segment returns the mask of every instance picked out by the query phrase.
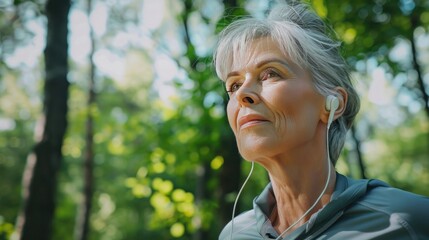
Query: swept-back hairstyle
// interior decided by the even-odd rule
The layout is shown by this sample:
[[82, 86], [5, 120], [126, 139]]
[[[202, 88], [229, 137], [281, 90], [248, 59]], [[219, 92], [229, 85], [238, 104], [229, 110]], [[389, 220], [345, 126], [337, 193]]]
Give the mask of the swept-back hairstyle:
[[220, 33], [218, 44], [214, 52], [214, 63], [218, 77], [225, 82], [226, 76], [234, 66], [236, 57], [244, 55], [251, 42], [257, 39], [267, 37], [277, 43], [282, 52], [295, 63], [310, 72], [316, 90], [323, 95], [338, 95], [335, 90], [336, 87], [343, 87], [348, 94], [348, 98], [345, 110], [342, 116], [332, 123], [329, 135], [331, 161], [335, 164], [343, 148], [347, 131], [351, 126], [360, 106], [359, 97], [351, 83], [349, 69], [340, 52], [341, 43], [335, 39], [334, 32], [323, 21], [307, 4], [299, 3], [288, 4], [284, 3], [276, 3], [266, 19], [246, 18], [239, 19], [230, 24]]

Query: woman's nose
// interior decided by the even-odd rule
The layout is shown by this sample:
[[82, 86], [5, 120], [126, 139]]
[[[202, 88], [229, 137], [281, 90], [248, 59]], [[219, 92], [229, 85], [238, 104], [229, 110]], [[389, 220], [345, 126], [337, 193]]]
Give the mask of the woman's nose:
[[248, 96], [244, 98], [243, 101], [245, 101], [251, 104], [255, 103], [254, 102], [254, 100], [250, 97]]
[[237, 100], [241, 105], [256, 104], [258, 103], [260, 98], [259, 97], [257, 91], [257, 87], [255, 83], [252, 83], [252, 81], [245, 81], [241, 87], [237, 90], [236, 95]]

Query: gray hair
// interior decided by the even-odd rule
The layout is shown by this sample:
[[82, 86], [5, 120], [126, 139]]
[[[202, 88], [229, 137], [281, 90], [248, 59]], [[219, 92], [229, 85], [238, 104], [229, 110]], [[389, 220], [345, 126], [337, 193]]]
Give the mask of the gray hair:
[[329, 134], [329, 152], [334, 166], [344, 145], [346, 134], [360, 108], [359, 96], [352, 85], [348, 66], [340, 53], [341, 43], [336, 40], [334, 33], [323, 21], [307, 4], [299, 3], [290, 5], [283, 3], [275, 5], [266, 19], [246, 18], [238, 19], [225, 28], [220, 34], [218, 44], [214, 52], [214, 63], [218, 77], [224, 81], [226, 80], [226, 75], [233, 67], [235, 55], [245, 54], [246, 49], [253, 40], [264, 37], [270, 37], [293, 62], [307, 70], [311, 73], [316, 90], [324, 96], [333, 95], [338, 95], [335, 90], [336, 87], [343, 87], [348, 94], [348, 98], [345, 110], [342, 116], [332, 123]]

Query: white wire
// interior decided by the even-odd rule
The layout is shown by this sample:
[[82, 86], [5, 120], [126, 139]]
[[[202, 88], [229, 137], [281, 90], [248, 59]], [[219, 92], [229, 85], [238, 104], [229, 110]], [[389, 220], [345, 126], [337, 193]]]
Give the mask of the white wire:
[[326, 191], [330, 181], [331, 173], [331, 164], [329, 150], [329, 138], [328, 140], [330, 124], [327, 125], [326, 142], [327, 159], [328, 163], [328, 176], [323, 190], [311, 207], [297, 220], [279, 235], [275, 240], [280, 240], [285, 233], [287, 232], [296, 225], [306, 216], [311, 212], [320, 200]]
[[234, 220], [236, 208], [237, 203], [242, 191], [243, 191], [244, 188], [251, 176], [254, 168], [254, 163], [252, 160], [251, 165], [251, 170], [250, 170], [248, 175], [242, 186], [239, 191], [234, 203], [232, 215], [231, 223], [230, 240], [232, 240], [233, 231], [234, 225]]

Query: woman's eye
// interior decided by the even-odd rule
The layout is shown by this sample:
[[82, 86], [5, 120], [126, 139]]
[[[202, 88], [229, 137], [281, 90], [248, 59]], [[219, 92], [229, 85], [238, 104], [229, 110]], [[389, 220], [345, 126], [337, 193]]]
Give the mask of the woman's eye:
[[268, 69], [264, 71], [261, 76], [261, 80], [265, 80], [273, 78], [277, 78], [281, 76], [278, 73], [272, 69]]
[[231, 85], [227, 91], [228, 93], [232, 93], [237, 91], [240, 87], [241, 85], [237, 83], [235, 83], [231, 84]]

